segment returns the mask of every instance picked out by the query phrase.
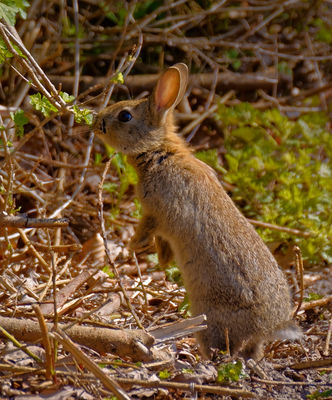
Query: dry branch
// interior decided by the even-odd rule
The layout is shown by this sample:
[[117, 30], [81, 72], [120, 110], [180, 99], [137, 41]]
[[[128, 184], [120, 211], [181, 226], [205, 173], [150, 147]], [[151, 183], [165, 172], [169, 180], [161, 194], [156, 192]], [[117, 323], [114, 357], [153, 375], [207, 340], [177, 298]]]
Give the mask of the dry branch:
[[[73, 326], [66, 330], [65, 324], [59, 324], [59, 328], [67, 333], [68, 336], [75, 342], [79, 344], [84, 345], [100, 353], [111, 353], [116, 354], [120, 357], [130, 357], [135, 361], [153, 361], [153, 355], [149, 352], [149, 348], [154, 344], [154, 337], [141, 330], [120, 329], [118, 330], [114, 329], [79, 326]], [[0, 317], [0, 325], [18, 340], [23, 340], [26, 342], [34, 342], [41, 339], [42, 335], [39, 324], [37, 322], [15, 318]], [[52, 331], [54, 325], [48, 322], [47, 327], [48, 331]]]
[[[278, 82], [272, 74], [254, 73], [241, 74], [230, 72], [223, 72], [218, 74], [217, 79], [217, 88], [242, 90], [263, 89], [268, 89], [273, 87]], [[143, 74], [141, 75], [135, 75], [127, 76], [125, 82], [129, 89], [133, 93], [138, 93], [138, 92], [152, 89], [160, 74]], [[204, 87], [210, 89], [215, 77], [213, 73], [201, 73], [199, 74], [192, 74], [190, 78], [189, 85], [195, 87]], [[86, 90], [93, 86], [101, 87], [105, 87], [109, 81], [109, 77], [80, 76], [80, 85], [82, 90]], [[74, 81], [74, 77], [68, 76], [56, 76], [54, 75], [49, 77], [56, 86], [61, 85], [64, 90], [70, 91]]]
[[52, 228], [67, 227], [70, 221], [66, 218], [61, 218], [57, 219], [51, 218], [30, 218], [24, 215], [6, 215], [4, 212], [0, 212], [0, 227], [11, 227], [26, 228], [30, 227], [37, 228]]
[[320, 299], [307, 302], [306, 302], [301, 305], [300, 311], [303, 310], [307, 310], [320, 306], [324, 306], [331, 302], [332, 302], [332, 295]]
[[106, 388], [112, 391], [116, 395], [118, 399], [123, 400], [129, 400], [128, 396], [120, 386], [111, 377], [106, 375], [104, 371], [92, 360], [79, 349], [68, 337], [64, 332], [58, 330], [58, 332], [53, 332], [53, 336], [63, 345], [66, 350], [70, 352], [79, 363], [81, 363], [88, 369], [98, 378], [99, 378]]
[[184, 391], [195, 392], [209, 393], [218, 395], [235, 397], [248, 398], [253, 398], [257, 395], [249, 391], [241, 389], [233, 388], [229, 388], [218, 386], [214, 386], [193, 384], [174, 382], [161, 381], [159, 380], [155, 381], [151, 381], [121, 378], [116, 378], [117, 382], [130, 385], [136, 385], [146, 387], [154, 387], [156, 388], [161, 387], [169, 389], [175, 389]]

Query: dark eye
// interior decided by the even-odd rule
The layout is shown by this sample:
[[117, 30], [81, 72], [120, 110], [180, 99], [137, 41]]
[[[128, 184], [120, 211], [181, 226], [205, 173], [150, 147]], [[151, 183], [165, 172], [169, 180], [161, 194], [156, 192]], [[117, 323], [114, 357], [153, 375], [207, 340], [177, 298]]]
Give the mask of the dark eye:
[[118, 120], [121, 122], [127, 122], [131, 120], [132, 118], [132, 116], [130, 112], [126, 110], [122, 110], [118, 115]]

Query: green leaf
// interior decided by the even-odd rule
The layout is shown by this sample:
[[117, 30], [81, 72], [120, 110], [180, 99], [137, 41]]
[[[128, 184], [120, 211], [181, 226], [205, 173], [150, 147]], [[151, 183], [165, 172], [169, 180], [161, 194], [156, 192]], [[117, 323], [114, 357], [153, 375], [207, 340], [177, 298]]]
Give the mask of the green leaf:
[[165, 369], [161, 371], [160, 370], [159, 375], [158, 373], [160, 379], [166, 379], [170, 378], [171, 374], [167, 369]]
[[16, 15], [19, 11], [19, 10], [14, 4], [8, 5], [7, 5], [2, 2], [0, 2], [0, 19], [4, 19], [6, 23], [13, 26], [14, 24], [15, 26], [16, 19]]
[[26, 125], [29, 121], [29, 120], [25, 115], [24, 111], [20, 109], [14, 112], [16, 113], [11, 112], [10, 115], [15, 124], [16, 128], [16, 132], [18, 136], [23, 136], [24, 132], [24, 125]]
[[81, 109], [76, 105], [74, 105], [73, 108], [74, 115], [75, 117], [75, 121], [78, 123], [84, 123], [90, 126], [92, 125], [93, 121], [93, 115], [91, 111], [87, 109]]
[[188, 318], [192, 316], [192, 314], [190, 310], [190, 305], [189, 298], [187, 294], [185, 294], [183, 301], [179, 304], [178, 309], [179, 312], [186, 318]]
[[309, 400], [324, 399], [329, 397], [332, 396], [332, 389], [330, 389], [325, 391], [319, 390], [317, 390], [313, 392], [312, 393], [307, 395], [307, 399]]
[[118, 72], [115, 76], [112, 77], [111, 82], [118, 84], [123, 84], [124, 82], [124, 78], [122, 72]]
[[324, 297], [322, 295], [315, 293], [308, 293], [310, 294], [306, 297], [304, 299], [305, 302], [308, 302], [321, 299]]
[[60, 91], [59, 95], [60, 95], [63, 100], [67, 103], [70, 103], [74, 101], [75, 100], [75, 96], [71, 95], [68, 94], [68, 93]]
[[264, 134], [264, 131], [260, 128], [245, 126], [232, 130], [232, 135], [243, 140], [247, 142], [251, 142]]
[[167, 267], [165, 271], [166, 277], [169, 281], [176, 283], [181, 286], [183, 286], [183, 284], [180, 270], [178, 266], [174, 263], [171, 264], [171, 265]]
[[4, 63], [8, 58], [12, 58], [13, 56], [13, 54], [8, 50], [6, 45], [3, 39], [0, 36], [0, 63]]
[[45, 117], [49, 117], [50, 113], [57, 112], [58, 110], [45, 96], [38, 92], [36, 94], [29, 96], [31, 105], [37, 110], [41, 112]]
[[15, 25], [16, 20], [16, 16], [17, 12], [24, 20], [26, 17], [26, 13], [25, 9], [29, 6], [29, 2], [25, 0], [1, 0], [0, 5], [0, 19], [4, 19], [9, 25]]
[[234, 363], [229, 363], [219, 366], [218, 370], [217, 381], [217, 382], [221, 383], [234, 382], [238, 382], [240, 378], [244, 376], [243, 370], [243, 366], [241, 362], [242, 361], [237, 361]]
[[111, 270], [109, 265], [107, 265], [103, 267], [102, 270], [104, 272], [112, 279], [116, 276], [114, 274]]

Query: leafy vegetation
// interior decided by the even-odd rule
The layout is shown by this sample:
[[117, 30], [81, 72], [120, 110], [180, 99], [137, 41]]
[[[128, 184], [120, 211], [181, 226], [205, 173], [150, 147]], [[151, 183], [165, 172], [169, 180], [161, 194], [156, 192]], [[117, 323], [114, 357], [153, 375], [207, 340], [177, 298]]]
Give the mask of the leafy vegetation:
[[325, 391], [319, 390], [317, 390], [312, 393], [306, 396], [308, 400], [323, 399], [330, 398], [331, 395], [332, 397], [332, 390], [323, 390]]
[[25, 0], [2, 0], [0, 3], [0, 19], [4, 19], [8, 24], [13, 25], [15, 24], [16, 20], [16, 15], [19, 14], [21, 18], [25, 19], [26, 17], [26, 9], [29, 5], [29, 2]]
[[230, 363], [222, 364], [218, 369], [217, 382], [221, 383], [238, 382], [243, 376], [244, 378], [243, 367], [242, 362], [238, 360], [238, 361]]
[[220, 105], [216, 118], [222, 122], [225, 138], [227, 172], [224, 179], [235, 185], [232, 195], [233, 200], [240, 206], [246, 216], [283, 227], [294, 228], [310, 233], [310, 237], [305, 238], [295, 235], [291, 237], [288, 233], [265, 229], [259, 232], [267, 242], [290, 241], [300, 246], [305, 260], [309, 263], [314, 263], [322, 259], [332, 263], [332, 250], [330, 245], [332, 234], [332, 187], [331, 183], [332, 169], [332, 138], [327, 129], [328, 117], [323, 113], [312, 113], [304, 115], [294, 121], [281, 114], [277, 109], [262, 111], [257, 110], [247, 103], [242, 103], [234, 107]]
[[38, 93], [35, 94], [30, 96], [30, 102], [33, 107], [37, 110], [41, 112], [45, 117], [49, 117], [51, 113], [57, 112], [58, 110], [45, 96], [38, 92]]
[[12, 119], [15, 124], [16, 130], [17, 135], [21, 137], [22, 135], [23, 137], [24, 129], [24, 125], [26, 125], [29, 121], [25, 114], [23, 110], [19, 109], [17, 111], [13, 112], [10, 113]]

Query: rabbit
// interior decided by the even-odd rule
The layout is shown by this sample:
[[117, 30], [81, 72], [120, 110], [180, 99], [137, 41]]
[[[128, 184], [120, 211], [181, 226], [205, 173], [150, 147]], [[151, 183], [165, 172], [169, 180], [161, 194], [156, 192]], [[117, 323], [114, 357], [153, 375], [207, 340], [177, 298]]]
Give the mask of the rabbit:
[[188, 78], [188, 67], [181, 62], [168, 68], [160, 77], [151, 96], [138, 100], [120, 101], [99, 112], [95, 118], [94, 129], [98, 137], [107, 144], [127, 155], [129, 161], [136, 169], [138, 177], [137, 194], [142, 206], [142, 217], [129, 246], [134, 252], [143, 249], [155, 242], [160, 264], [165, 266], [174, 259], [179, 265], [193, 315], [205, 314], [207, 318], [207, 329], [196, 334], [202, 356], [211, 359], [215, 349], [226, 349], [225, 328], [228, 328], [229, 343], [231, 354], [238, 354], [248, 359], [260, 360], [263, 356], [264, 342], [280, 337], [294, 339], [300, 336], [300, 330], [291, 319], [291, 302], [289, 288], [285, 278], [271, 253], [253, 227], [240, 212], [225, 191], [211, 168], [194, 156], [184, 140], [177, 135], [172, 112], [185, 94]]

